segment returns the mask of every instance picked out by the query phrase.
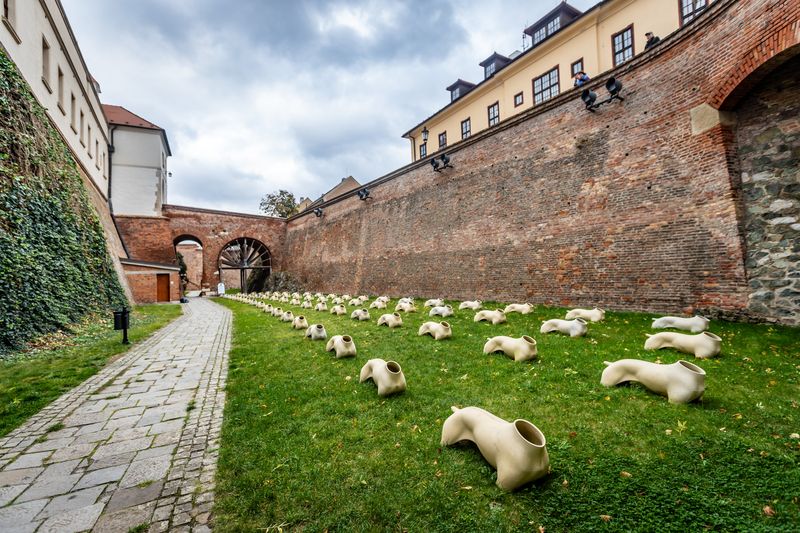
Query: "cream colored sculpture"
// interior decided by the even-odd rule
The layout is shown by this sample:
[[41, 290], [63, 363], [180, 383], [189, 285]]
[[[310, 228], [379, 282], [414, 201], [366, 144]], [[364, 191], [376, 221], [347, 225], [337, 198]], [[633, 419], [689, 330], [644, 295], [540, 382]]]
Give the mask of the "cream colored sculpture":
[[614, 386], [624, 382], [633, 381], [639, 382], [650, 390], [661, 395], [667, 396], [669, 402], [674, 404], [687, 403], [700, 398], [704, 393], [706, 373], [703, 369], [689, 362], [681, 360], [668, 365], [633, 359], [623, 359], [613, 362], [604, 362], [607, 366], [604, 370], [601, 377], [601, 384], [607, 387]]
[[605, 315], [605, 311], [601, 309], [595, 308], [590, 310], [588, 309], [573, 309], [567, 312], [565, 318], [568, 320], [579, 318], [593, 322], [598, 322], [603, 320]]
[[444, 306], [445, 304], [443, 299], [429, 299], [424, 302], [424, 307], [431, 307]]
[[341, 298], [343, 302], [351, 299], [352, 298], [351, 295], [347, 294], [343, 294], [341, 297]]
[[697, 335], [691, 335], [673, 332], [663, 332], [648, 336], [644, 346], [645, 350], [656, 350], [664, 348], [673, 348], [681, 352], [693, 354], [698, 358], [708, 358], [716, 356], [720, 353], [721, 338], [710, 332], [706, 331]]
[[444, 321], [440, 323], [429, 321], [431, 322], [426, 322], [421, 325], [418, 331], [418, 335], [422, 336], [429, 333], [435, 340], [440, 340], [452, 337], [452, 332], [450, 324]]
[[438, 306], [432, 308], [429, 313], [429, 316], [433, 317], [434, 316], [439, 316], [444, 317], [453, 316], [454, 312], [452, 306], [448, 305]]
[[335, 335], [327, 342], [326, 351], [335, 351], [337, 358], [354, 357], [356, 354], [356, 346], [351, 336], [347, 335]]
[[294, 315], [292, 311], [285, 311], [281, 316], [281, 318], [280, 318], [282, 322], [292, 322], [294, 319]]
[[395, 306], [395, 311], [411, 312], [415, 312], [418, 310], [413, 303], [405, 301], [401, 301]]
[[301, 302], [299, 298], [294, 298], [290, 301], [290, 305], [294, 305], [297, 306], [301, 304]]
[[327, 338], [327, 334], [323, 325], [321, 324], [315, 324], [308, 327], [306, 331], [306, 338], [310, 338], [312, 340], [324, 340]]
[[540, 328], [540, 332], [543, 333], [557, 332], [569, 335], [571, 337], [577, 337], [584, 336], [588, 330], [586, 321], [582, 318], [578, 318], [573, 320], [569, 320], [553, 319], [545, 321]]
[[357, 298], [361, 301], [361, 306], [369, 300], [369, 297], [366, 295], [362, 295]]
[[361, 305], [361, 300], [358, 298], [354, 298], [349, 300], [348, 305], [350, 305], [352, 307], [356, 307]]
[[501, 310], [497, 309], [498, 310], [482, 310], [476, 313], [474, 317], [474, 322], [486, 321], [490, 322], [495, 325], [501, 323], [506, 322], [506, 317], [505, 313]]
[[352, 319], [356, 319], [360, 321], [365, 321], [370, 319], [370, 315], [368, 309], [363, 308], [361, 309], [357, 309], [352, 312], [350, 316]]
[[534, 310], [535, 306], [529, 303], [523, 304], [510, 304], [504, 308], [504, 312], [507, 314], [512, 313], [529, 314]]
[[339, 297], [336, 297], [332, 299], [331, 302], [334, 306], [339, 305], [343, 303], [343, 299]]
[[272, 316], [279, 317], [283, 314], [283, 312], [282, 308], [278, 307], [274, 307], [272, 311]]
[[452, 407], [453, 413], [445, 420], [442, 430], [441, 446], [445, 446], [466, 440], [475, 443], [486, 461], [497, 470], [497, 486], [505, 490], [512, 491], [528, 483], [544, 476], [549, 472], [549, 459], [546, 447], [546, 439], [542, 432], [531, 422], [521, 419], [508, 422], [485, 410], [475, 407], [458, 408]]
[[305, 300], [301, 305], [301, 307], [307, 309], [311, 309], [313, 306], [312, 302], [308, 300]]
[[371, 303], [369, 307], [369, 308], [382, 309], [386, 309], [387, 305], [386, 304], [383, 300], [377, 299]]
[[377, 296], [376, 301], [384, 302], [382, 303], [387, 304], [390, 300], [391, 299], [387, 296], [381, 296], [379, 297], [378, 298]]
[[402, 319], [399, 313], [395, 312], [395, 313], [381, 315], [377, 322], [377, 326], [386, 325], [390, 328], [394, 328], [402, 326]]
[[672, 328], [690, 331], [693, 333], [699, 333], [705, 331], [708, 327], [710, 320], [701, 316], [695, 316], [690, 318], [684, 317], [665, 316], [660, 318], [653, 318], [652, 328], [656, 329], [663, 328]]
[[382, 359], [370, 359], [362, 368], [360, 372], [360, 382], [362, 383], [371, 378], [377, 386], [379, 396], [383, 397], [402, 392], [406, 389], [406, 381], [400, 365], [393, 361], [386, 361]]
[[407, 297], [403, 297], [398, 300], [398, 303], [409, 303], [413, 304], [413, 298]]
[[327, 308], [327, 304], [323, 301], [316, 304], [315, 309], [317, 311], [325, 311], [329, 308]]
[[514, 338], [507, 336], [496, 336], [488, 339], [483, 348], [483, 353], [488, 354], [500, 351], [512, 358], [516, 362], [536, 359], [538, 354], [536, 341], [529, 336], [525, 335], [519, 338]]
[[280, 303], [289, 303], [289, 299], [290, 300], [287, 296], [281, 296], [280, 300], [279, 298]]
[[481, 309], [482, 305], [482, 301], [478, 300], [474, 301], [464, 301], [460, 303], [459, 308], [461, 310], [466, 309], [477, 310]]
[[270, 314], [272, 313], [273, 307], [271, 304], [267, 304], [263, 309], [264, 312]]
[[310, 326], [309, 325], [306, 319], [303, 315], [300, 315], [296, 316], [292, 324], [292, 328], [295, 329], [306, 329]]
[[330, 309], [330, 314], [341, 315], [345, 315], [346, 313], [346, 309], [344, 305], [339, 304], [334, 306]]

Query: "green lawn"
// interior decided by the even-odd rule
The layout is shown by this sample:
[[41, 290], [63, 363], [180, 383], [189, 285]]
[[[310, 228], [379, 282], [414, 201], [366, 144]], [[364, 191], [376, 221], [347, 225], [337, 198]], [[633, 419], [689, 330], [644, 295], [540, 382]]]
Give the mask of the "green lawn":
[[110, 316], [94, 316], [75, 326], [72, 334], [54, 334], [38, 339], [38, 347], [26, 351], [4, 355], [10, 359], [0, 362], [0, 436], [5, 435], [59, 396], [82, 382], [100, 370], [114, 356], [125, 352], [138, 341], [143, 340], [157, 330], [182, 314], [179, 304], [136, 306], [131, 314], [130, 345], [121, 344], [122, 332], [113, 330], [113, 321]]
[[[303, 333], [254, 307], [235, 301], [216, 299], [234, 311], [234, 329], [219, 466], [215, 525], [221, 531], [498, 531], [624, 531], [797, 531], [800, 527], [800, 440], [791, 436], [800, 431], [800, 330], [782, 327], [712, 322], [710, 329], [724, 339], [721, 357], [703, 361], [669, 350], [646, 352], [642, 347], [653, 315], [608, 312], [603, 323], [591, 324], [587, 338], [539, 334], [542, 320], [563, 316], [564, 310], [540, 307], [531, 315], [512, 314], [506, 324], [473, 323], [474, 311], [455, 311], [452, 340], [438, 341], [416, 335], [420, 323], [432, 319], [424, 312], [405, 314], [403, 327], [393, 330], [375, 325], [381, 310], [373, 310], [369, 323], [342, 317], [275, 303], [325, 325], [329, 335], [350, 334], [357, 344], [358, 357], [338, 360], [325, 351], [325, 342], [304, 339]], [[523, 418], [535, 423], [547, 437], [552, 474], [515, 492], [507, 494], [495, 486], [495, 473], [471, 443], [440, 448], [441, 428], [453, 405], [482, 407], [507, 420]], [[671, 363], [685, 357], [707, 371], [707, 388], [702, 402], [675, 406], [637, 384], [608, 389], [599, 384], [604, 360], [634, 358]], [[369, 357], [399, 361], [409, 385], [403, 395], [380, 399], [372, 382], [358, 384], [359, 369]], [[539, 360], [518, 364], [501, 354], [483, 355], [482, 346], [488, 336], [529, 334], [538, 341]]]

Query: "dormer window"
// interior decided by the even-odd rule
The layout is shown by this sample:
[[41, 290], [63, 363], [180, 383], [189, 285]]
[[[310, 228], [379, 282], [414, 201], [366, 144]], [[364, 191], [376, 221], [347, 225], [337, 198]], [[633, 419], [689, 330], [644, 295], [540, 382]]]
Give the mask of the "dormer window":
[[451, 101], [453, 101], [460, 97], [461, 92], [461, 88], [457, 87], [451, 91]]
[[556, 18], [547, 23], [547, 31], [548, 35], [551, 34], [555, 33], [559, 28], [560, 30], [560, 18]]
[[445, 89], [451, 92], [451, 102], [456, 100], [468, 92], [475, 87], [475, 84], [461, 79], [459, 79]]
[[524, 30], [524, 33], [532, 38], [534, 46], [540, 43], [581, 16], [581, 12], [568, 4], [567, 2], [561, 2], [558, 6], [536, 22]]
[[484, 79], [488, 79], [511, 62], [510, 58], [494, 52], [493, 54], [483, 61], [478, 64], [484, 68]]
[[537, 44], [545, 39], [546, 35], [546, 29], [547, 28], [543, 27], [534, 32], [533, 39], [534, 44]]
[[485, 75], [485, 79], [491, 77], [494, 73], [496, 70], [496, 63], [492, 63], [484, 67]]

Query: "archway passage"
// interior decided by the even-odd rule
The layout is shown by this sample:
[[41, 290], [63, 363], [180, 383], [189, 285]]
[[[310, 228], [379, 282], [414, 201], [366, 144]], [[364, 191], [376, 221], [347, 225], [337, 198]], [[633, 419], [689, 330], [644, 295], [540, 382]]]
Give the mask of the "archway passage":
[[201, 240], [195, 236], [186, 234], [178, 236], [173, 240], [173, 244], [178, 262], [181, 267], [181, 278], [182, 290], [191, 295], [195, 293], [199, 293], [203, 288], [202, 283], [204, 272], [204, 248]]
[[219, 267], [220, 277], [225, 283], [226, 273], [237, 273], [239, 285], [242, 292], [247, 293], [252, 288], [259, 288], [258, 285], [262, 285], [271, 272], [271, 257], [269, 249], [261, 242], [254, 239], [243, 237], [230, 242], [221, 250], [219, 257]]

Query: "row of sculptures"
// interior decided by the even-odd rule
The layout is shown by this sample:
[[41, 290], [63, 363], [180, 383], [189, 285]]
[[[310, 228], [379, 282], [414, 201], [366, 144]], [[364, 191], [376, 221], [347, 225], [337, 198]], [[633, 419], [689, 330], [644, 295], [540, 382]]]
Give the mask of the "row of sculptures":
[[[504, 490], [513, 490], [545, 475], [550, 470], [545, 435], [531, 422], [520, 418], [510, 422], [478, 407], [452, 408], [452, 414], [445, 420], [442, 430], [441, 445], [449, 445], [466, 440], [475, 443], [483, 456], [497, 471], [497, 485]], [[304, 293], [283, 293], [230, 294], [225, 297], [253, 305], [284, 322], [290, 322], [293, 329], [302, 330], [306, 338], [313, 340], [327, 340], [326, 351], [333, 352], [336, 358], [354, 357], [358, 353], [351, 335], [335, 335], [330, 338], [322, 324], [309, 324], [305, 316], [265, 303], [265, 299], [338, 315], [347, 314], [345, 304], [358, 307], [349, 315], [353, 320], [365, 321], [371, 319], [369, 309], [386, 309], [390, 300], [387, 296], [379, 296], [367, 307], [363, 306], [370, 299], [366, 296], [357, 297]], [[670, 403], [687, 403], [701, 398], [705, 389], [705, 371], [691, 362], [680, 360], [672, 364], [661, 364], [635, 359], [623, 359], [613, 362], [605, 361], [600, 384], [609, 387], [632, 381], [640, 382], [648, 389], [667, 398]], [[652, 328], [673, 328], [688, 331], [695, 335], [672, 332], [661, 332], [647, 337], [644, 348], [650, 350], [673, 348], [701, 359], [719, 355], [721, 338], [707, 331], [710, 321], [702, 316], [686, 317], [667, 316], [653, 319]], [[361, 369], [358, 382], [374, 381], [379, 396], [384, 397], [403, 392], [406, 388], [406, 380], [399, 363], [376, 358], [368, 360]], [[589, 323], [603, 321], [606, 313], [601, 309], [570, 309], [564, 319], [551, 319], [544, 321], [540, 333], [558, 332], [575, 338], [586, 335]], [[516, 361], [528, 361], [538, 358], [537, 342], [530, 336], [524, 335], [518, 338], [499, 336], [488, 338], [482, 350], [486, 354], [501, 352]], [[533, 304], [511, 304], [502, 309], [482, 309], [482, 301], [462, 301], [457, 309], [476, 311], [473, 320], [501, 324], [512, 313], [529, 314], [535, 309]], [[403, 324], [401, 312], [409, 313], [418, 311], [412, 298], [400, 298], [393, 313], [382, 314], [377, 321], [378, 326], [399, 327]], [[437, 341], [452, 337], [451, 323], [428, 321], [419, 326], [418, 335], [429, 335]], [[455, 314], [453, 307], [440, 299], [428, 299], [424, 304], [431, 316], [447, 317]]]

